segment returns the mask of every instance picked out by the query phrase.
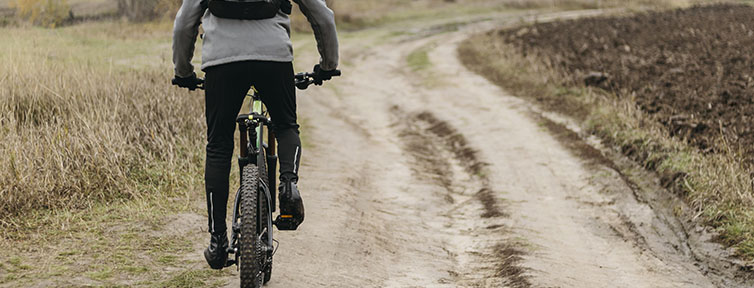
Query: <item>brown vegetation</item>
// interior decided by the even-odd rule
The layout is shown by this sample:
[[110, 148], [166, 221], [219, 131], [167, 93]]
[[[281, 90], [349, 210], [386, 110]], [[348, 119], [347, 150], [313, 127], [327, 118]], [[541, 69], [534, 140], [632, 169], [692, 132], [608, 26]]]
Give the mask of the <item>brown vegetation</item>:
[[14, 0], [10, 5], [17, 10], [17, 15], [31, 22], [44, 26], [54, 27], [61, 24], [65, 21], [71, 18], [70, 8], [66, 0]]

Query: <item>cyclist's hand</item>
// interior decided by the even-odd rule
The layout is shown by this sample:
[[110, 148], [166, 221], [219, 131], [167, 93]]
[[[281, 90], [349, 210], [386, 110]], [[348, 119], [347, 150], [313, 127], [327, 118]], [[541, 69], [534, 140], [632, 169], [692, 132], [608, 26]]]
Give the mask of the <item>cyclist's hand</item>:
[[192, 91], [193, 91], [198, 88], [203, 88], [201, 85], [205, 84], [203, 79], [197, 78], [195, 73], [194, 72], [191, 76], [183, 78], [177, 76], [172, 80], [172, 84], [178, 86], [182, 88], [186, 88]]
[[333, 76], [337, 76], [338, 74], [338, 70], [323, 70], [319, 64], [317, 64], [314, 68], [314, 79], [313, 83], [318, 86], [322, 85], [324, 81], [331, 80]]

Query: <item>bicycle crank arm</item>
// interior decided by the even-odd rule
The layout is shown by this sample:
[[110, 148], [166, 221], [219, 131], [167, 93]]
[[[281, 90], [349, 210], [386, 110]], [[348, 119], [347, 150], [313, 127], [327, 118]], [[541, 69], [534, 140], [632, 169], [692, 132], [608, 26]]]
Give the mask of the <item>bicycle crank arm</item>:
[[225, 265], [225, 267], [230, 267], [236, 265], [237, 263], [235, 259], [228, 259]]
[[[238, 256], [237, 249], [232, 247], [230, 247], [227, 249], [228, 257], [226, 263], [224, 267], [228, 267], [233, 266], [238, 264], [237, 261]], [[231, 257], [232, 254], [235, 257]]]

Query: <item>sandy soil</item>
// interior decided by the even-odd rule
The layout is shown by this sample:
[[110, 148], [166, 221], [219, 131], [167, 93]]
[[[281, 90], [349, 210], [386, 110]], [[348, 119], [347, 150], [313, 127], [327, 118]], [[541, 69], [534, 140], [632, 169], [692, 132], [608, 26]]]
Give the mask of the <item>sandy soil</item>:
[[[598, 150], [590, 156], [579, 152], [580, 139], [570, 139], [563, 123], [533, 110], [529, 105], [462, 67], [455, 54], [458, 43], [472, 33], [493, 27], [496, 23], [485, 22], [469, 25], [457, 31], [445, 31], [430, 26], [411, 29], [411, 33], [365, 48], [363, 38], [344, 39], [343, 53], [348, 61], [343, 78], [299, 94], [299, 109], [305, 141], [301, 186], [308, 218], [299, 231], [277, 233], [280, 242], [269, 287], [716, 287], [741, 285], [703, 262], [688, 241], [684, 226], [654, 200], [659, 192], [650, 177], [642, 186], [627, 180]], [[406, 56], [418, 49], [428, 49], [431, 68], [416, 72], [406, 66]], [[199, 260], [208, 235], [196, 234], [195, 253], [186, 257]], [[238, 287], [237, 271], [227, 279], [229, 287]], [[706, 247], [716, 255], [725, 254], [719, 247], [705, 242]], [[521, 20], [518, 16], [500, 20], [507, 23]], [[557, 16], [577, 16], [585, 13], [570, 13]], [[204, 224], [199, 216], [195, 225]]]

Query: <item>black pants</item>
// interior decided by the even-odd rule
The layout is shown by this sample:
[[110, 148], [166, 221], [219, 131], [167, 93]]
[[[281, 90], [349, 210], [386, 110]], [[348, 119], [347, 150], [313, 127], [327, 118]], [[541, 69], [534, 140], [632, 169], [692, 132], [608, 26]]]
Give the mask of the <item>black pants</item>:
[[229, 191], [229, 177], [234, 145], [234, 136], [236, 129], [236, 119], [248, 91], [252, 85], [257, 89], [270, 114], [273, 124], [273, 129], [279, 145], [280, 177], [283, 181], [297, 180], [301, 149], [296, 111], [296, 99], [293, 67], [291, 62], [243, 61], [206, 68], [206, 117], [208, 130], [207, 135], [205, 178], [205, 184], [208, 212], [209, 232], [214, 233], [224, 233], [226, 229], [226, 214]]

